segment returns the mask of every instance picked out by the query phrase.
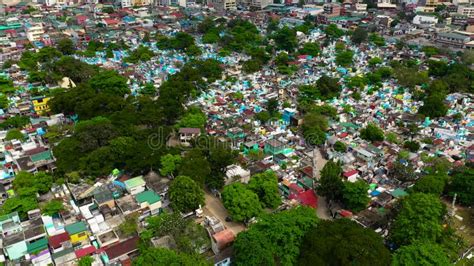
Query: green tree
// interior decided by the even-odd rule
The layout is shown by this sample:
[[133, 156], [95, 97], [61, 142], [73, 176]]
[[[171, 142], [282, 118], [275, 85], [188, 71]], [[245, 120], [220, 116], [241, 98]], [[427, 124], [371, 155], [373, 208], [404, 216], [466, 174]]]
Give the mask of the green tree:
[[166, 154], [160, 158], [161, 166], [160, 170], [160, 174], [166, 176], [170, 175], [173, 176], [176, 171], [179, 167], [180, 164], [182, 160], [181, 156], [179, 155]]
[[336, 143], [334, 145], [334, 150], [340, 152], [345, 152], [347, 149], [347, 145], [344, 143], [340, 141], [336, 141]]
[[119, 96], [123, 96], [126, 94], [130, 93], [130, 89], [128, 87], [126, 78], [120, 75], [115, 71], [110, 70], [106, 70], [100, 72], [92, 77], [89, 81], [89, 86], [95, 90], [95, 91]]
[[384, 134], [383, 130], [373, 123], [369, 123], [367, 126], [360, 131], [360, 135], [362, 139], [369, 141], [383, 141], [384, 139]]
[[172, 207], [175, 210], [185, 213], [195, 210], [204, 205], [204, 192], [200, 186], [196, 182], [190, 178], [186, 176], [179, 176], [174, 179], [170, 186], [169, 191], [169, 195]]
[[204, 186], [205, 180], [209, 179], [211, 172], [211, 167], [209, 162], [201, 150], [193, 149], [185, 154], [183, 158], [179, 167], [179, 175], [187, 176], [194, 180], [198, 184], [201, 186]]
[[[405, 164], [406, 163], [402, 163], [398, 160], [396, 161], [395, 161], [392, 168], [390, 172], [390, 175], [403, 182], [409, 181], [413, 181], [417, 178], [417, 174], [414, 171], [413, 165], [409, 163]], [[399, 155], [399, 157], [401, 156], [403, 151], [401, 151]], [[409, 154], [406, 150], [407, 154], [407, 157], [408, 157]], [[403, 158], [403, 159], [407, 159], [407, 158]]]
[[[19, 194], [13, 197], [9, 197], [0, 208], [0, 213], [3, 215], [9, 214], [13, 212], [18, 212], [21, 219], [27, 219], [27, 212], [34, 209], [38, 208], [38, 203], [35, 195], [22, 195]], [[23, 189], [23, 194], [25, 191]], [[34, 192], [34, 188], [33, 190], [32, 192]], [[27, 193], [31, 193], [31, 191]]]
[[309, 55], [314, 57], [320, 54], [320, 44], [315, 42], [306, 42], [308, 43], [304, 43], [302, 48], [300, 49], [299, 54], [304, 55]]
[[133, 265], [186, 265], [207, 266], [211, 264], [198, 255], [189, 255], [184, 253], [180, 253], [169, 249], [163, 248], [148, 248], [140, 250], [140, 255], [133, 261]]
[[274, 33], [272, 37], [275, 42], [276, 45], [278, 50], [284, 50], [289, 52], [293, 52], [296, 47], [297, 47], [298, 43], [295, 30], [285, 26]]
[[411, 152], [417, 152], [420, 148], [420, 144], [416, 141], [405, 141], [404, 146], [404, 148], [408, 149]]
[[358, 180], [354, 183], [350, 182], [344, 182], [344, 186], [342, 194], [343, 204], [349, 209], [358, 212], [366, 208], [371, 199], [368, 196], [369, 185], [363, 180]]
[[377, 46], [384, 46], [385, 44], [385, 39], [381, 36], [375, 33], [372, 33], [369, 37], [369, 41]]
[[239, 233], [234, 244], [234, 258], [233, 263], [238, 266], [243, 265], [294, 265], [298, 256], [302, 239], [306, 233], [318, 222], [314, 209], [301, 206], [288, 210], [262, 216], [257, 223], [252, 225], [249, 230]]
[[272, 209], [278, 207], [281, 203], [281, 197], [279, 192], [278, 183], [278, 178], [273, 171], [268, 171], [263, 173], [252, 176], [247, 187], [257, 194], [261, 202], [264, 206]]
[[40, 172], [33, 174], [26, 172], [21, 171], [17, 174], [13, 182], [13, 187], [17, 192], [21, 190], [30, 188], [34, 189], [34, 193], [38, 193], [43, 194], [47, 193], [51, 188], [53, 181], [52, 177], [48, 174], [44, 172]]
[[371, 229], [362, 227], [353, 221], [345, 219], [339, 219], [332, 221], [321, 221], [319, 225], [315, 227], [307, 233], [303, 241], [301, 251], [298, 262], [299, 265], [369, 265], [373, 264], [380, 265], [390, 265], [391, 258], [390, 253], [383, 243], [383, 239]]
[[441, 195], [441, 194], [444, 190], [446, 184], [447, 178], [447, 176], [443, 174], [439, 174], [435, 175], [430, 175], [424, 176], [417, 181], [413, 187], [413, 191], [417, 192], [434, 194], [435, 195]]
[[138, 225], [138, 216], [140, 216], [136, 213], [131, 214], [126, 216], [124, 221], [119, 225], [119, 229], [124, 235], [129, 236], [133, 235], [137, 233]]
[[452, 175], [451, 180], [448, 186], [448, 195], [454, 198], [454, 194], [457, 194], [457, 198], [460, 203], [467, 206], [474, 206], [474, 169], [470, 167], [468, 167], [456, 170]]
[[368, 36], [368, 32], [364, 29], [360, 27], [357, 27], [353, 33], [351, 39], [355, 44], [360, 44], [366, 41], [367, 41]]
[[205, 125], [207, 121], [207, 116], [198, 108], [190, 108], [184, 115], [178, 123], [180, 127], [200, 128], [204, 128]]
[[414, 193], [402, 201], [402, 207], [399, 213], [396, 217], [392, 226], [391, 233], [391, 239], [396, 243], [400, 245], [408, 245], [418, 240], [429, 241], [435, 241], [440, 238], [443, 229], [440, 223], [446, 211], [443, 203], [434, 194]]
[[221, 189], [224, 185], [224, 178], [227, 167], [235, 162], [239, 152], [232, 150], [229, 143], [223, 143], [216, 139], [211, 138], [209, 141], [210, 145], [207, 152], [208, 154], [208, 160], [210, 165], [211, 173], [205, 180], [206, 186], [212, 189]]
[[94, 261], [94, 258], [90, 256], [85, 256], [80, 259], [79, 258], [78, 265], [79, 266], [91, 266]]
[[445, 95], [441, 94], [434, 94], [427, 97], [423, 100], [423, 104], [424, 105], [419, 108], [419, 113], [432, 118], [442, 117], [446, 115], [448, 108], [444, 103], [444, 101]]
[[64, 39], [60, 39], [57, 44], [57, 49], [62, 53], [65, 55], [70, 55], [74, 54], [75, 50], [75, 46], [72, 40], [67, 38], [62, 38]]
[[404, 246], [397, 250], [394, 254], [392, 264], [393, 266], [412, 265], [430, 265], [437, 266], [452, 265], [448, 258], [446, 254], [440, 246], [434, 243], [428, 242], [415, 242], [409, 245]]
[[339, 52], [336, 54], [336, 58], [335, 60], [336, 64], [337, 64], [344, 67], [350, 67], [348, 66], [352, 65], [353, 61], [354, 52], [350, 50], [347, 50]]
[[222, 198], [224, 206], [229, 212], [233, 220], [238, 221], [245, 221], [257, 216], [261, 214], [262, 210], [262, 207], [257, 195], [252, 191], [248, 189], [241, 183], [234, 183], [224, 187], [222, 194]]
[[334, 161], [330, 160], [324, 166], [321, 171], [321, 176], [319, 184], [317, 188], [317, 192], [321, 195], [325, 197], [329, 200], [340, 200], [342, 197], [344, 188], [344, 184], [341, 177], [342, 173], [342, 169], [340, 165]]
[[377, 65], [383, 63], [382, 59], [378, 57], [374, 57], [368, 60], [368, 62], [369, 66], [373, 66], [372, 67]]
[[5, 140], [18, 140], [23, 141], [25, 138], [24, 134], [19, 130], [17, 129], [12, 129], [7, 132]]
[[42, 206], [41, 210], [44, 215], [46, 215], [51, 216], [59, 213], [59, 212], [64, 210], [63, 202], [60, 200], [51, 200]]
[[324, 144], [326, 139], [326, 135], [325, 131], [326, 131], [328, 127], [328, 123], [327, 118], [321, 115], [316, 112], [310, 112], [304, 116], [304, 122], [302, 126], [303, 133], [306, 142], [312, 145], [320, 145]]
[[325, 34], [330, 38], [333, 39], [337, 39], [343, 36], [344, 35], [344, 31], [338, 28], [339, 27], [335, 24], [331, 24], [327, 26], [325, 30]]

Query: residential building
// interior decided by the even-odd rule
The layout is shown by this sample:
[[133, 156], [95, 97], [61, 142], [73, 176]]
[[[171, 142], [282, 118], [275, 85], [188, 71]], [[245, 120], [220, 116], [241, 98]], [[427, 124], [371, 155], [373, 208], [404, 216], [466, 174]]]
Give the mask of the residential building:
[[65, 227], [66, 232], [70, 235], [71, 242], [73, 245], [77, 245], [87, 241], [90, 234], [86, 224], [82, 221], [80, 221], [75, 223], [67, 225]]
[[457, 13], [464, 15], [470, 18], [473, 18], [474, 16], [474, 6], [470, 5], [460, 5], [459, 4]]
[[50, 99], [50, 97], [39, 96], [37, 97], [32, 98], [32, 102], [34, 110], [37, 114], [41, 115], [49, 112], [50, 110], [49, 104], [48, 103]]
[[190, 145], [190, 141], [195, 138], [199, 136], [201, 131], [200, 130], [199, 128], [180, 128], [179, 131], [179, 137], [182, 145]]
[[124, 182], [126, 190], [130, 193], [130, 194], [135, 195], [139, 193], [144, 191], [145, 189], [146, 182], [144, 181], [143, 176], [137, 176]]
[[162, 206], [161, 199], [161, 197], [155, 192], [151, 190], [147, 190], [139, 193], [135, 196], [136, 200], [140, 205], [142, 213], [140, 217], [144, 217], [152, 215], [159, 214]]
[[470, 37], [468, 36], [457, 33], [451, 32], [447, 32], [449, 33], [439, 33], [436, 37], [436, 41], [437, 43], [451, 47], [458, 48], [463, 48], [467, 42], [468, 43], [470, 41]]
[[31, 42], [38, 41], [41, 39], [45, 32], [41, 23], [37, 23], [35, 24], [31, 24], [31, 25], [26, 27], [26, 33], [27, 39]]

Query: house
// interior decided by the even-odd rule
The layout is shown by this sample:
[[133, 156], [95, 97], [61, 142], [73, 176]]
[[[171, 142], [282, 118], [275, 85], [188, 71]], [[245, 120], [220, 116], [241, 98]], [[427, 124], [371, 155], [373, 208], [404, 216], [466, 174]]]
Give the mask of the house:
[[108, 230], [108, 231], [101, 233], [97, 234], [96, 237], [97, 240], [101, 248], [102, 247], [106, 247], [116, 243], [120, 241], [120, 240], [117, 234], [114, 230]]
[[159, 214], [162, 206], [161, 197], [155, 192], [151, 190], [147, 190], [136, 194], [135, 198], [136, 200], [140, 205], [142, 212], [142, 213], [141, 217], [145, 218], [144, 217], [152, 215]]
[[144, 181], [143, 176], [137, 176], [124, 182], [126, 190], [130, 193], [130, 194], [135, 195], [139, 193], [144, 191], [145, 189], [146, 182]]
[[280, 141], [276, 139], [271, 139], [266, 142], [265, 141], [264, 152], [267, 154], [275, 155], [279, 153], [282, 153], [285, 148], [285, 144]]
[[243, 183], [248, 183], [250, 179], [250, 171], [245, 169], [244, 169], [239, 165], [233, 164], [235, 165], [229, 165], [226, 169], [226, 174], [225, 172], [226, 178], [226, 184], [228, 184], [234, 181], [238, 180]]
[[222, 250], [223, 250], [231, 245], [235, 239], [235, 235], [231, 229], [225, 229], [212, 235], [211, 240], [211, 247], [214, 253], [217, 254]]
[[72, 247], [71, 240], [68, 232], [64, 232], [59, 234], [51, 236], [48, 240], [48, 242], [49, 246], [53, 253], [55, 253], [65, 249], [68, 248]]
[[21, 232], [22, 228], [20, 218], [17, 212], [16, 212], [11, 213], [6, 215], [0, 216], [0, 232], [3, 237], [17, 233]]
[[76, 245], [87, 241], [90, 234], [88, 230], [87, 225], [82, 221], [80, 221], [75, 223], [67, 225], [65, 227], [66, 232], [70, 235], [70, 237], [72, 245]]
[[104, 263], [108, 263], [113, 264], [111, 263], [129, 259], [129, 256], [134, 253], [138, 251], [139, 236], [135, 236], [119, 243], [113, 245], [105, 248], [105, 251], [106, 259], [104, 259]]
[[57, 265], [71, 265], [73, 264], [72, 261], [76, 260], [76, 255], [74, 251], [74, 248], [70, 247], [72, 248], [67, 248], [60, 251], [52, 254], [52, 256], [51, 256], [56, 266]]
[[359, 174], [357, 170], [353, 169], [354, 170], [350, 170], [343, 173], [343, 176], [350, 182], [355, 182], [359, 176]]
[[18, 260], [22, 258], [26, 255], [28, 250], [27, 247], [27, 242], [25, 241], [25, 237], [23, 232], [18, 232], [20, 233], [11, 234], [3, 238], [3, 253], [7, 256], [10, 261]]
[[38, 96], [39, 97], [34, 97], [31, 99], [32, 101], [34, 111], [39, 115], [41, 115], [49, 112], [50, 110], [49, 104], [48, 103], [50, 99], [50, 97]]
[[179, 131], [179, 137], [182, 145], [190, 145], [190, 141], [195, 138], [199, 136], [201, 131], [200, 130], [199, 128], [180, 128]]

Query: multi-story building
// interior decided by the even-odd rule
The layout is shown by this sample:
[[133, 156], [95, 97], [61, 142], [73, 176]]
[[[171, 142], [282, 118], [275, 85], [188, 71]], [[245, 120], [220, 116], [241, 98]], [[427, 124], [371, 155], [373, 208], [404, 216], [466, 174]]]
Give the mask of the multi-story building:
[[42, 37], [42, 36], [45, 32], [44, 33], [43, 25], [40, 23], [36, 23], [38, 24], [32, 24], [26, 27], [26, 34], [27, 38], [30, 42], [39, 41]]
[[236, 4], [236, 0], [209, 0], [208, 3], [208, 5], [212, 5], [217, 11], [234, 10], [236, 10], [237, 6]]
[[271, 0], [252, 0], [250, 5], [252, 9], [256, 9], [258, 10], [263, 9], [269, 5], [273, 4], [273, 1]]
[[466, 16], [470, 18], [474, 17], [474, 6], [468, 5], [462, 5], [458, 6], [458, 13]]
[[132, 5], [132, 4], [131, 0], [121, 0], [121, 1], [120, 3], [122, 8], [124, 8], [131, 7]]
[[452, 32], [448, 33], [439, 33], [436, 38], [437, 43], [451, 47], [458, 48], [463, 48], [467, 42], [468, 43], [470, 41], [470, 37], [466, 35], [461, 34]]
[[327, 14], [331, 16], [339, 16], [341, 13], [341, 6], [339, 4], [333, 3], [328, 3], [323, 6], [324, 12], [324, 14]]
[[44, 114], [50, 111], [50, 108], [48, 104], [48, 103], [50, 99], [49, 97], [38, 96], [40, 97], [36, 97], [32, 98], [32, 102], [34, 110], [38, 115]]

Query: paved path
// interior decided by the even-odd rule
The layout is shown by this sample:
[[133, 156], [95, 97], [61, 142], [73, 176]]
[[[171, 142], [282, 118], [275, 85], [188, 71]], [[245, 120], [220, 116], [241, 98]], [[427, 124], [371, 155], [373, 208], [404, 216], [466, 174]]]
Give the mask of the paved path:
[[[326, 200], [324, 197], [318, 195], [318, 202], [317, 215], [320, 219], [329, 220], [327, 219], [332, 219], [329, 213]], [[316, 157], [316, 179], [320, 179], [320, 171], [324, 166], [327, 161], [321, 154], [319, 149], [315, 147], [315, 151], [314, 154]]]
[[217, 218], [224, 223], [225, 226], [233, 231], [235, 235], [244, 230], [245, 230], [245, 228], [242, 224], [234, 222], [226, 222], [225, 219], [229, 215], [227, 211], [224, 207], [221, 200], [206, 191], [205, 196], [205, 206], [203, 210], [204, 215], [209, 216], [213, 216]]

